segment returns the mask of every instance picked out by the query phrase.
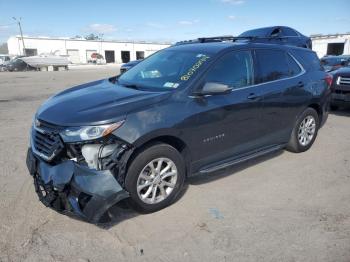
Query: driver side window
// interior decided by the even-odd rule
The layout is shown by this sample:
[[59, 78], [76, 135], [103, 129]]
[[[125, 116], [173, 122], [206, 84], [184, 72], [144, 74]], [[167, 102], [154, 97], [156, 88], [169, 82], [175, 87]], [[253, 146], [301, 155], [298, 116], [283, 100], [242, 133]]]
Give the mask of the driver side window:
[[253, 85], [254, 76], [253, 71], [253, 62], [252, 57], [250, 51], [238, 51], [234, 52], [230, 52], [219, 59], [213, 67], [208, 73], [206, 77], [205, 82], [212, 82], [225, 84], [229, 86], [234, 89], [238, 89], [246, 86]]

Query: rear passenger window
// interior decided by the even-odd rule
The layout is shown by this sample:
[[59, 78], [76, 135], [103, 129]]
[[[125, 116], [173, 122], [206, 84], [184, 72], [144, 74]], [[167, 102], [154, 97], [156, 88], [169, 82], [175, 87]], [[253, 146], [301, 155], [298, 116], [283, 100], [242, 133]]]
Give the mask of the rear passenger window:
[[289, 77], [290, 75], [289, 65], [286, 58], [286, 52], [279, 50], [256, 50], [256, 54], [257, 62], [259, 69], [257, 79], [257, 83], [262, 83], [281, 79]]
[[247, 86], [253, 84], [253, 65], [251, 53], [250, 51], [238, 51], [236, 52], [232, 52], [225, 55], [217, 62], [209, 72], [206, 77], [206, 82], [214, 82], [226, 84], [235, 89]]
[[294, 76], [299, 74], [301, 72], [301, 68], [300, 67], [292, 57], [288, 54], [287, 53], [287, 58], [289, 66], [289, 70], [290, 76]]

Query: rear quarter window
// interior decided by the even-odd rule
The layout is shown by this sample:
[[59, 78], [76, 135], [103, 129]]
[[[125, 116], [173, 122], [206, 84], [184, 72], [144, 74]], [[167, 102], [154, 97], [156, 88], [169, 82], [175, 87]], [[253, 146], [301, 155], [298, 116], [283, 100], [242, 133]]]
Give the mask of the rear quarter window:
[[288, 54], [287, 55], [287, 59], [289, 66], [289, 68], [290, 76], [294, 76], [300, 74], [302, 70], [295, 60]]
[[316, 53], [312, 51], [307, 50], [293, 49], [292, 48], [291, 53], [298, 61], [304, 68], [305, 70], [310, 71], [323, 71], [323, 66], [322, 68], [321, 63]]

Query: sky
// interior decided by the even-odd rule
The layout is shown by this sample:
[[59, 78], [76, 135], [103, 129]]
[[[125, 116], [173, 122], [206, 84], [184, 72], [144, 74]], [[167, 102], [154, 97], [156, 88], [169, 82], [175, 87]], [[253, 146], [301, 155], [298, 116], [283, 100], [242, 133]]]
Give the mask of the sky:
[[172, 42], [206, 36], [236, 35], [248, 29], [274, 25], [284, 25], [292, 27], [306, 35], [317, 34], [345, 33], [350, 31], [350, 0], [219, 0], [122, 0], [101, 0], [97, 1], [81, 0], [58, 0], [54, 1], [46, 0], [21, 1], [17, 0], [0, 0], [0, 42], [6, 42], [9, 36], [19, 34], [19, 29], [12, 17], [21, 18], [24, 35], [33, 36], [65, 37], [84, 36], [92, 33], [102, 35], [105, 40], [130, 40], [163, 41]]

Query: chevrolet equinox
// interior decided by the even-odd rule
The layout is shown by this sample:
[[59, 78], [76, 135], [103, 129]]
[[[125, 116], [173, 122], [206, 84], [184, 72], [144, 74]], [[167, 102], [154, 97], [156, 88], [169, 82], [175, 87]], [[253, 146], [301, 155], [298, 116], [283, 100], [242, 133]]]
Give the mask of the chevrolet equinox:
[[202, 40], [180, 43], [155, 53], [121, 75], [73, 87], [49, 98], [36, 112], [31, 130], [30, 141], [26, 162], [40, 200], [48, 207], [73, 214], [93, 223], [98, 222], [108, 209], [122, 199], [128, 198], [134, 207], [142, 212], [152, 212], [162, 209], [175, 201], [187, 177], [199, 174], [206, 174], [283, 148], [296, 153], [308, 150], [315, 140], [319, 129], [327, 119], [329, 102], [331, 77], [325, 73], [315, 53], [308, 49], [282, 45], [235, 41], [227, 41], [223, 38]]

